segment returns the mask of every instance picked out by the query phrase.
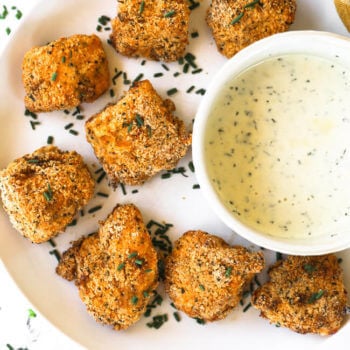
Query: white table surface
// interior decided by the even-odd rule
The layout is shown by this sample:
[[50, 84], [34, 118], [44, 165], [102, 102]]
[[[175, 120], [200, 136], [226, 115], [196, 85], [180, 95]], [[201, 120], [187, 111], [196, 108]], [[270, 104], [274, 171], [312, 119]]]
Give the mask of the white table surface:
[[[0, 259], [0, 350], [17, 349], [15, 350], [24, 349], [32, 350], [43, 349], [66, 349], [71, 350], [82, 349], [81, 346], [74, 343], [58, 330], [54, 327], [43, 317], [39, 313], [21, 293], [16, 286], [2, 264]], [[32, 7], [36, 5], [39, 0], [0, 0], [0, 16], [6, 6], [9, 12], [5, 19], [0, 19], [0, 54], [4, 48], [21, 21], [18, 10], [24, 15], [28, 14]], [[30, 317], [30, 310], [34, 310], [36, 317]], [[279, 347], [283, 347], [283, 344], [275, 344]], [[328, 1], [333, 3], [333, 0], [320, 0], [323, 1]], [[338, 345], [336, 348], [340, 349]]]

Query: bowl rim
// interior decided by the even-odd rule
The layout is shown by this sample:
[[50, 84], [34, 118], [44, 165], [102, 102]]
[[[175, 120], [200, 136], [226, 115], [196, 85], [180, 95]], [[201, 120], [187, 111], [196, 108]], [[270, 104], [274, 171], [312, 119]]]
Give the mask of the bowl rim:
[[[350, 38], [337, 34], [323, 31], [303, 30], [301, 31], [290, 31], [276, 34], [260, 40], [243, 49], [225, 63], [215, 75], [208, 86], [205, 98], [201, 101], [194, 120], [193, 129], [192, 151], [196, 177], [204, 196], [210, 207], [223, 223], [240, 236], [257, 245], [272, 250], [287, 254], [300, 255], [318, 255], [336, 252], [350, 247], [350, 233], [340, 233], [326, 239], [318, 238], [316, 243], [314, 238], [310, 239], [295, 239], [276, 237], [256, 230], [243, 223], [228, 210], [221, 202], [218, 195], [212, 185], [206, 170], [203, 147], [205, 137], [206, 123], [209, 117], [212, 104], [226, 82], [247, 68], [270, 57], [291, 53], [308, 53], [315, 54], [311, 45], [320, 45], [328, 50], [323, 50], [321, 57], [332, 57], [338, 48], [350, 50]], [[309, 43], [311, 47], [300, 47], [300, 43]], [[287, 44], [281, 45], [282, 41]], [[350, 68], [350, 57], [349, 59], [349, 70]]]

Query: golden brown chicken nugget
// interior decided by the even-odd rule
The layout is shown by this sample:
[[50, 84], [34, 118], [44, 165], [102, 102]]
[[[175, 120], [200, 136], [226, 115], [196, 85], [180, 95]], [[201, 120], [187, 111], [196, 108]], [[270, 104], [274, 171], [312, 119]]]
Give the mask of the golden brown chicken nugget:
[[227, 57], [231, 57], [239, 51], [250, 44], [258, 40], [276, 33], [287, 31], [289, 27], [294, 21], [296, 9], [296, 0], [212, 0], [211, 4], [207, 12], [207, 22], [212, 31], [219, 52]]
[[0, 189], [4, 208], [8, 215], [13, 226], [23, 235], [35, 243], [45, 242], [65, 229], [67, 225], [71, 222], [78, 211], [92, 198], [94, 190], [94, 182], [81, 156], [75, 152], [62, 151], [54, 146], [45, 146], [10, 163], [5, 170], [0, 171]]
[[239, 302], [245, 285], [250, 282], [254, 275], [262, 270], [264, 266], [264, 260], [261, 253], [250, 253], [246, 248], [239, 246], [230, 246], [223, 239], [202, 231], [188, 231], [176, 241], [172, 254], [166, 259], [165, 268], [165, 288], [176, 307], [191, 317], [210, 321], [214, 321], [225, 318]]
[[261, 316], [267, 318], [271, 323], [288, 328], [299, 333], [313, 333], [323, 335], [328, 335], [337, 332], [344, 321], [347, 300], [347, 296], [343, 281], [343, 274], [335, 254], [320, 256], [289, 256], [283, 261], [278, 261], [269, 271], [270, 281], [256, 290], [252, 297], [252, 305], [261, 311]]
[[158, 284], [157, 254], [152, 245], [150, 236], [144, 224], [140, 211], [132, 204], [117, 206], [105, 221], [101, 223], [98, 233], [83, 238], [74, 243], [72, 247], [65, 252], [56, 270], [59, 275], [69, 280], [74, 280], [79, 290], [80, 297], [85, 304], [89, 313], [99, 322], [113, 326], [117, 330], [127, 328], [139, 320], [144, 313], [154, 291]]
[[107, 58], [100, 39], [95, 35], [83, 35], [79, 34], [65, 38], [61, 38], [44, 46], [32, 48], [25, 54], [22, 65], [22, 78], [26, 94], [25, 99], [25, 105], [27, 109], [33, 112], [47, 112], [57, 110], [70, 109], [77, 106], [83, 102], [93, 102], [108, 89], [109, 83], [109, 72]]
[[185, 154], [191, 143], [191, 135], [187, 132], [183, 122], [172, 114], [176, 106], [169, 100], [162, 100], [149, 81], [145, 80], [137, 83], [115, 104], [109, 105], [101, 112], [91, 117], [86, 123], [87, 140], [92, 146], [97, 157], [100, 161], [111, 182], [115, 186], [119, 183], [134, 185], [142, 184], [149, 178], [162, 170], [174, 168], [177, 163]]
[[175, 61], [184, 55], [188, 41], [190, 12], [187, 0], [149, 0], [145, 1], [133, 0], [125, 0], [118, 3], [118, 11], [117, 16], [112, 22], [112, 33], [110, 37], [112, 44], [120, 54], [131, 57], [143, 57], [154, 60], [161, 61]]

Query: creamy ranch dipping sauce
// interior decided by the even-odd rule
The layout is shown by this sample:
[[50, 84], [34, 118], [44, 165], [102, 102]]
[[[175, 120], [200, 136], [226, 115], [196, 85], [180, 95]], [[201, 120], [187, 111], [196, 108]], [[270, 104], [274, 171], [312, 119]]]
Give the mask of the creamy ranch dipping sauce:
[[347, 228], [350, 232], [350, 73], [344, 66], [328, 60], [302, 54], [295, 54], [271, 58], [251, 67], [225, 85], [210, 114], [205, 139], [205, 155], [207, 159], [209, 176], [219, 196], [229, 210], [248, 226], [273, 236], [302, 238], [311, 235], [334, 235]]

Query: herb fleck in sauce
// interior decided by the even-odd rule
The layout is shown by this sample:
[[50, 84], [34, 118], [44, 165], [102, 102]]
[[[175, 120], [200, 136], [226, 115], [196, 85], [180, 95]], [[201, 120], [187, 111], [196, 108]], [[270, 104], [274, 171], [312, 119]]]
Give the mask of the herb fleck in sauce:
[[346, 225], [350, 225], [350, 154], [349, 150], [350, 144], [350, 72], [335, 62], [302, 54], [296, 54], [271, 58], [251, 67], [229, 82], [224, 88], [213, 109], [206, 133], [206, 156], [209, 161], [208, 169], [211, 180], [218, 194], [229, 210], [249, 226], [272, 235], [282, 237], [306, 237], [310, 235], [334, 234]]

